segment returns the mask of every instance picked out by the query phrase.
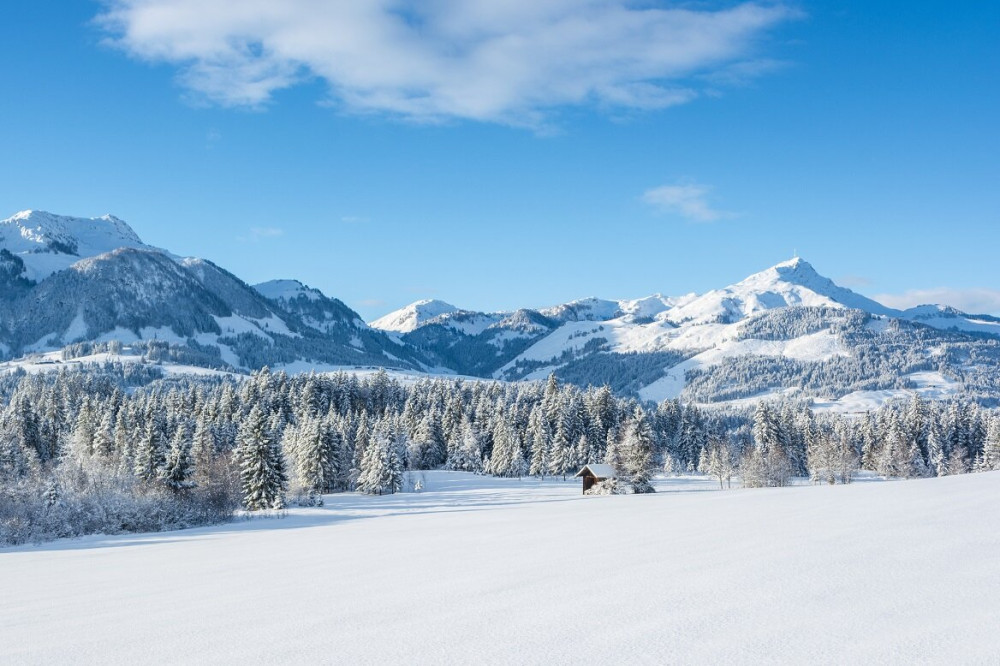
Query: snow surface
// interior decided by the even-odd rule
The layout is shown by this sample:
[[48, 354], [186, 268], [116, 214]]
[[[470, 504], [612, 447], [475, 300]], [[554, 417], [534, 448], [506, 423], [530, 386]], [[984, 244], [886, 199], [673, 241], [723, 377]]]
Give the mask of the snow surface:
[[542, 315], [561, 321], [603, 321], [614, 318], [622, 314], [619, 302], [606, 300], [594, 297], [590, 297], [539, 310]]
[[90, 538], [0, 551], [0, 660], [9, 663], [399, 663], [526, 664], [610, 663], [997, 663], [1000, 619], [1000, 472], [916, 481], [720, 492], [709, 481], [685, 478], [659, 481], [660, 493], [642, 496], [580, 497], [578, 482], [495, 479], [436, 471], [424, 475], [426, 492], [379, 497], [328, 495], [326, 507], [291, 510], [285, 519], [263, 519], [172, 533]]
[[[98, 256], [122, 247], [145, 248], [149, 249], [125, 222], [111, 215], [94, 218], [81, 218], [57, 215], [41, 211], [26, 210], [0, 221], [0, 245], [19, 257], [25, 263], [26, 277], [32, 280], [39, 281], [59, 270], [64, 270], [82, 258]], [[73, 249], [71, 254], [64, 249]]]
[[887, 402], [906, 400], [916, 393], [926, 400], [949, 400], [960, 396], [963, 389], [962, 384], [945, 377], [941, 372], [919, 372], [903, 376], [914, 384], [915, 388], [911, 390], [903, 389], [894, 389], [852, 392], [834, 401], [813, 400], [812, 409], [818, 412], [831, 412], [849, 414], [860, 414], [876, 410]]
[[456, 307], [439, 300], [428, 299], [418, 301], [375, 320], [369, 324], [372, 328], [403, 333], [412, 331], [429, 321], [441, 315], [458, 311]]
[[300, 296], [305, 296], [308, 300], [315, 301], [323, 299], [322, 293], [316, 289], [307, 286], [297, 280], [287, 279], [279, 279], [260, 283], [252, 286], [256, 291], [267, 298], [274, 300], [293, 300]]
[[874, 314], [897, 314], [893, 310], [834, 283], [816, 272], [811, 265], [800, 258], [795, 258], [753, 275], [738, 283], [719, 290], [714, 290], [681, 306], [672, 309], [667, 316], [674, 323], [707, 323], [721, 320], [736, 321], [760, 311], [796, 305], [811, 307], [844, 307], [864, 310]]
[[994, 335], [1000, 335], [1000, 321], [991, 317], [985, 318], [969, 315], [949, 306], [933, 305], [924, 305], [904, 310], [901, 316], [912, 321], [939, 329], [950, 330], [971, 333], [984, 333]]
[[[64, 369], [96, 369], [109, 362], [124, 363], [145, 363], [144, 358], [125, 349], [122, 354], [114, 354], [103, 352], [86, 355], [64, 360], [60, 350], [39, 354], [35, 354], [15, 360], [0, 362], [0, 375], [21, 371], [31, 374], [46, 372], [57, 372]], [[161, 361], [149, 364], [160, 368], [167, 375], [234, 377], [239, 376], [233, 373], [197, 366]]]

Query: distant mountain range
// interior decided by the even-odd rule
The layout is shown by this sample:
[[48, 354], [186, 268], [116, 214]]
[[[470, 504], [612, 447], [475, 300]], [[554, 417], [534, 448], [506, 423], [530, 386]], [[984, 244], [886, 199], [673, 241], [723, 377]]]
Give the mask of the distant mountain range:
[[651, 400], [675, 398], [703, 403], [734, 403], [773, 395], [809, 399], [833, 409], [861, 409], [911, 390], [936, 398], [964, 394], [989, 403], [1000, 397], [1000, 318], [967, 314], [946, 306], [926, 305], [900, 312], [835, 284], [798, 258], [777, 265], [730, 286], [698, 295], [667, 297], [658, 294], [635, 300], [584, 299], [547, 308], [488, 313], [462, 309], [438, 300], [419, 301], [367, 324], [344, 303], [293, 280], [276, 280], [251, 286], [206, 259], [183, 258], [145, 244], [125, 222], [112, 216], [84, 219], [26, 210], [0, 222], [0, 354], [9, 359], [60, 349], [73, 343], [118, 340], [127, 345], [144, 340], [166, 341], [189, 364], [241, 371], [265, 366], [298, 370], [349, 367], [385, 367], [412, 373], [453, 374], [506, 380], [539, 379], [553, 372], [573, 384], [610, 384], [616, 391]]

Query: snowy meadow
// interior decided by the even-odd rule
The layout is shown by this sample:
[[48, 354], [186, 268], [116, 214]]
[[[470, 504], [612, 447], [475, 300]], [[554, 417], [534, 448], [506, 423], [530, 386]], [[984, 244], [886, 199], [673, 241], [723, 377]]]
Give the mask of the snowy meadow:
[[0, 652], [7, 663], [270, 663], [308, 660], [329, 663], [565, 663], [576, 662], [582, 649], [596, 662], [679, 663], [749, 662], [888, 663], [996, 663], [1000, 565], [995, 555], [1000, 544], [1000, 475], [991, 473], [914, 481], [723, 491], [704, 477], [657, 478], [655, 495], [581, 496], [579, 483], [557, 479], [500, 479], [459, 472], [427, 471], [422, 492], [377, 496], [348, 493], [325, 496], [323, 507], [289, 508], [283, 518], [262, 518], [171, 533], [88, 537], [0, 551], [0, 584], [6, 592], [0, 610]]
[[[9, 546], [0, 550], [0, 660], [15, 663], [268, 663], [307, 660], [340, 663], [565, 663], [577, 660], [582, 645], [594, 660], [641, 663], [911, 661], [987, 662], [995, 654], [1000, 534], [1000, 420], [974, 403], [907, 401], [864, 415], [816, 414], [806, 404], [761, 402], [748, 411], [707, 410], [669, 400], [657, 405], [558, 382], [514, 383], [427, 379], [405, 384], [383, 373], [292, 376], [264, 371], [243, 380], [175, 377], [131, 385], [121, 367], [6, 377], [0, 383], [6, 403], [0, 414], [0, 536]], [[575, 470], [593, 464], [616, 473], [585, 495]]]

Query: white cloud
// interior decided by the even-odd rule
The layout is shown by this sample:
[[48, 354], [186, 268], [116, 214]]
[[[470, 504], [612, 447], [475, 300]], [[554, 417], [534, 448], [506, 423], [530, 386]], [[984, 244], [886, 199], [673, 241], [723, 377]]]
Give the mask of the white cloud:
[[544, 125], [547, 110], [564, 105], [589, 105], [633, 109], [657, 109], [686, 102], [697, 96], [705, 76], [758, 62], [759, 43], [769, 29], [798, 15], [794, 9], [771, 3], [747, 2], [719, 9], [663, 8], [623, 0], [238, 0], [106, 0], [107, 8], [98, 18], [113, 44], [136, 58], [180, 66], [180, 82], [192, 91], [222, 105], [257, 106], [267, 103], [274, 92], [315, 77], [327, 82], [333, 101], [351, 111], [386, 112], [419, 121], [459, 118], [537, 126]]
[[1000, 313], [1000, 290], [983, 288], [958, 289], [942, 287], [933, 289], [909, 290], [900, 294], [879, 294], [873, 297], [878, 301], [890, 307], [901, 309], [927, 304], [940, 304], [952, 306], [964, 312], [976, 314], [993, 314]]
[[277, 238], [284, 235], [284, 229], [273, 227], [252, 227], [247, 236], [240, 236], [236, 239], [243, 242], [258, 242], [262, 240]]
[[710, 222], [722, 219], [734, 217], [734, 213], [715, 209], [709, 204], [707, 196], [712, 188], [697, 184], [681, 184], [679, 185], [666, 185], [647, 190], [643, 195], [643, 201], [664, 212], [680, 215], [690, 220], [701, 222]]

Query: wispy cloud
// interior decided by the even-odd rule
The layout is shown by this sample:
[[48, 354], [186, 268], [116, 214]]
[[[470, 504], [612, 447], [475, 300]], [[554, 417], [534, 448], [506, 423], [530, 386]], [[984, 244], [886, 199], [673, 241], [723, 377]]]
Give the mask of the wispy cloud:
[[336, 105], [355, 112], [385, 112], [421, 122], [457, 118], [539, 127], [545, 124], [549, 110], [564, 105], [593, 105], [614, 109], [656, 109], [691, 101], [714, 71], [723, 77], [762, 71], [761, 43], [770, 29], [798, 16], [797, 10], [770, 2], [745, 2], [716, 10], [698, 7], [661, 8], [625, 0], [354, 0], [106, 0], [107, 7], [97, 19], [111, 43], [137, 59], [178, 65], [180, 83], [203, 98], [223, 105], [255, 107], [268, 103], [275, 92], [310, 79], [324, 80]]
[[247, 235], [238, 237], [237, 240], [244, 242], [257, 242], [263, 240], [276, 238], [284, 235], [284, 229], [273, 227], [251, 227]]
[[1000, 290], [985, 288], [960, 289], [941, 287], [937, 288], [909, 290], [899, 294], [880, 294], [873, 296], [876, 300], [888, 306], [901, 309], [927, 304], [940, 304], [952, 306], [964, 312], [976, 314], [1000, 314]]
[[341, 222], [347, 224], [365, 224], [369, 221], [367, 217], [352, 215], [347, 215], [340, 218]]
[[359, 302], [359, 306], [371, 308], [382, 307], [386, 305], [386, 303], [384, 300], [376, 299], [365, 299], [360, 301]]
[[704, 75], [703, 79], [719, 86], [734, 87], [740, 87], [745, 86], [764, 76], [789, 67], [791, 63], [779, 60], [766, 58], [762, 58], [754, 60], [744, 60], [710, 71]]
[[665, 185], [647, 190], [641, 198], [648, 204], [663, 212], [679, 215], [690, 220], [698, 222], [710, 222], [735, 217], [734, 213], [713, 208], [708, 201], [708, 195], [712, 189], [708, 186], [697, 184], [679, 184], [675, 185]]

